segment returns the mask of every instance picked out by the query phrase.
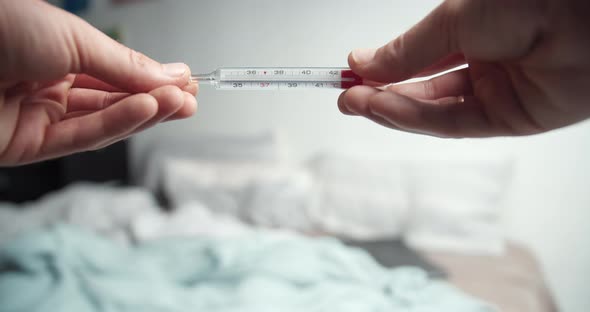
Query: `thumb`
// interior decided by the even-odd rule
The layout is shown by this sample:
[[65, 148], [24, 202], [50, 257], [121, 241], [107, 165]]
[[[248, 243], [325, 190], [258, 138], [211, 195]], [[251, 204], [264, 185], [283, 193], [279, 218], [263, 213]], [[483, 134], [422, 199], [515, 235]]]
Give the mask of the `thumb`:
[[464, 55], [466, 60], [489, 62], [515, 60], [527, 55], [535, 45], [545, 26], [542, 19], [547, 8], [539, 4], [539, 1], [514, 1], [510, 0], [482, 1], [458, 1], [446, 0], [421, 21], [408, 31], [379, 49], [361, 49], [353, 51], [349, 56], [349, 64], [353, 71], [364, 78], [385, 83], [402, 81], [414, 77], [434, 65], [443, 64], [437, 68], [443, 70], [455, 63], [447, 62], [457, 55]]
[[145, 92], [164, 85], [184, 86], [189, 82], [190, 70], [185, 64], [171, 64], [163, 65], [122, 45], [104, 34], [80, 18], [43, 1], [0, 1], [0, 80], [11, 81], [57, 80], [69, 73], [84, 73], [128, 92]]
[[181, 88], [189, 83], [190, 75], [190, 70], [188, 66], [182, 63], [161, 64], [146, 56], [117, 42], [91, 26], [83, 20], [76, 18], [73, 22], [73, 39], [75, 43], [76, 58], [73, 63], [75, 67], [71, 71], [87, 74], [128, 92], [146, 92], [164, 85], [175, 85]]
[[364, 78], [384, 83], [401, 81], [411, 78], [426, 68], [449, 55], [455, 53], [459, 50], [455, 34], [454, 24], [449, 8], [448, 2], [443, 2], [425, 18], [405, 33], [378, 49], [356, 49], [349, 56], [349, 64], [353, 71]]

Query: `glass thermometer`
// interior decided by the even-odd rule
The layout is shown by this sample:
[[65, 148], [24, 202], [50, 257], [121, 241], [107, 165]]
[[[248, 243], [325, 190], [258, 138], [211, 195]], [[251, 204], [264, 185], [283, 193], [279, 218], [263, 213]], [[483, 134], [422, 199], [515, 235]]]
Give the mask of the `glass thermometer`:
[[353, 86], [362, 84], [362, 78], [354, 73], [348, 68], [318, 67], [238, 67], [234, 68], [220, 68], [208, 74], [198, 74], [191, 76], [191, 80], [203, 84], [212, 84], [216, 89], [223, 90], [283, 90], [311, 88], [330, 88], [347, 89]]

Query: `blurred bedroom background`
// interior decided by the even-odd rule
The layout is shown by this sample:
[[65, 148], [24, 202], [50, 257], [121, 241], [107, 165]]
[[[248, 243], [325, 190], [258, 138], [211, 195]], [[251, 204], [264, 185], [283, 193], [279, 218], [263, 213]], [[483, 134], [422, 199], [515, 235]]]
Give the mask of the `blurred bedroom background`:
[[[199, 109], [194, 118], [160, 125], [106, 151], [91, 152], [61, 161], [24, 168], [0, 169], [0, 199], [24, 200], [88, 177], [99, 182], [115, 177], [134, 186], [133, 191], [125, 192], [123, 186], [71, 186], [37, 202], [1, 204], [2, 242], [36, 225], [63, 218], [98, 230], [116, 239], [140, 241], [160, 237], [241, 233], [248, 227], [291, 230], [315, 236], [326, 235], [356, 242], [397, 241], [417, 252], [419, 264], [441, 274], [469, 294], [500, 307], [505, 311], [551, 311], [553, 302], [560, 311], [588, 311], [590, 276], [590, 123], [586, 122], [545, 134], [528, 137], [484, 139], [442, 139], [397, 132], [362, 119], [341, 114], [336, 105], [339, 90], [275, 91], [220, 91], [203, 84], [198, 95]], [[93, 25], [118, 38], [121, 42], [159, 61], [188, 63], [194, 73], [209, 72], [221, 66], [346, 66], [347, 55], [353, 48], [379, 46], [405, 31], [441, 2], [436, 0], [411, 1], [391, 0], [351, 1], [326, 0], [272, 1], [191, 1], [187, 0], [107, 1], [75, 1], [71, 9]], [[31, 210], [46, 205], [61, 212], [31, 218], [15, 208], [25, 205]], [[145, 212], [139, 194], [154, 194], [158, 201]], [[26, 184], [28, 191], [13, 191]], [[380, 261], [379, 252], [370, 252]], [[108, 210], [99, 203], [110, 203]]]

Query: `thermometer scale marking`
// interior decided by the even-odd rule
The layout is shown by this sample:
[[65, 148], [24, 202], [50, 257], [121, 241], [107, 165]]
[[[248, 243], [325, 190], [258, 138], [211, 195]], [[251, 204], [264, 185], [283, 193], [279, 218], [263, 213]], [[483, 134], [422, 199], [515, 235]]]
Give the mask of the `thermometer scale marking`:
[[209, 75], [200, 75], [207, 78], [196, 79], [199, 81], [207, 81], [215, 85], [217, 89], [230, 90], [272, 90], [313, 88], [332, 88], [347, 89], [353, 86], [362, 84], [362, 78], [355, 74], [349, 68], [317, 68], [311, 67], [307, 68], [271, 67], [260, 67], [256, 68], [221, 68]]

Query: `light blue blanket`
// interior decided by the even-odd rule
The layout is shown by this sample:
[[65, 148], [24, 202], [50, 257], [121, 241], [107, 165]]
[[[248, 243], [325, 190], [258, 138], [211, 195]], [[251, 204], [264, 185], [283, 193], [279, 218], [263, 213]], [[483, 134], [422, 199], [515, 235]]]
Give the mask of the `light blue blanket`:
[[402, 268], [391, 270], [381, 267], [364, 252], [346, 247], [332, 239], [284, 238], [262, 235], [232, 239], [174, 239], [132, 247], [126, 247], [73, 227], [60, 225], [30, 234], [3, 246], [0, 252], [0, 312], [92, 312], [96, 311], [147, 312], [157, 311], [176, 312], [238, 312], [304, 312], [390, 311], [405, 312], [450, 311], [456, 312], [493, 311], [489, 307], [463, 294], [445, 282], [429, 280], [424, 271], [416, 268]]

